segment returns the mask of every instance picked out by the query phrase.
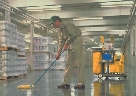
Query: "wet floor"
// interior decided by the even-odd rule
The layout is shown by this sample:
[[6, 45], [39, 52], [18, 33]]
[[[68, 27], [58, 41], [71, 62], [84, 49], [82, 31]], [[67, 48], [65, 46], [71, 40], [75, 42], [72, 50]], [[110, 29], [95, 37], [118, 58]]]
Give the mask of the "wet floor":
[[64, 76], [64, 72], [59, 70], [49, 70], [41, 79], [35, 86], [36, 87], [32, 90], [18, 90], [17, 87], [18, 85], [25, 84], [34, 84], [38, 78], [42, 75], [44, 71], [28, 71], [28, 75], [25, 77], [15, 79], [5, 80], [0, 80], [0, 96], [136, 96], [136, 71], [134, 67], [131, 67], [127, 65], [126, 67], [125, 65], [125, 72], [127, 75], [127, 77], [125, 81], [122, 77], [120, 81], [116, 76], [116, 78], [114, 77], [107, 80], [106, 81], [104, 77], [103, 80], [98, 80], [97, 75], [92, 74], [92, 67], [87, 67], [85, 68], [86, 82], [85, 90], [75, 90], [74, 88], [74, 84], [75, 86], [77, 82], [76, 75], [76, 68], [73, 72], [73, 76], [71, 82], [71, 88], [67, 90], [62, 90], [57, 88], [57, 85], [61, 84], [63, 81]]

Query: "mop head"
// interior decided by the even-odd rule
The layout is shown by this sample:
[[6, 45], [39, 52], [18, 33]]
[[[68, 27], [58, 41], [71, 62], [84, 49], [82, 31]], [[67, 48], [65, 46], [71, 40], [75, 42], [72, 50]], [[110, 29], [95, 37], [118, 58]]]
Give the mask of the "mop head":
[[18, 89], [33, 89], [34, 87], [34, 85], [20, 85], [19, 84]]

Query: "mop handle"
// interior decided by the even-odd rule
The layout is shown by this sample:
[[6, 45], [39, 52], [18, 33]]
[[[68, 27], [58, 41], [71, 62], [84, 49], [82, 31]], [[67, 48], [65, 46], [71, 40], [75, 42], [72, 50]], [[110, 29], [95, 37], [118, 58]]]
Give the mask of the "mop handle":
[[[40, 77], [34, 84], [35, 86], [38, 82], [43, 76], [50, 68], [56, 61], [57, 59], [53, 62], [52, 63], [49, 67], [49, 68], [45, 70], [45, 71]], [[64, 51], [63, 51], [59, 54], [61, 55]]]

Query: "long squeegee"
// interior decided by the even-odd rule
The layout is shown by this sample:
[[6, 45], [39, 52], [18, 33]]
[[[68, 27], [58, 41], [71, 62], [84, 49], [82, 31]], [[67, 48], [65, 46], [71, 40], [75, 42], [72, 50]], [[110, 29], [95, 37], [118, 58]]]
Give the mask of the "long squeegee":
[[[33, 89], [34, 87], [39, 81], [43, 76], [50, 68], [56, 61], [57, 59], [53, 62], [52, 63], [49, 67], [49, 68], [44, 71], [44, 72], [39, 78], [33, 85], [27, 85], [29, 84], [25, 85], [27, 84], [23, 85], [20, 85], [16, 88], [21, 89]], [[64, 51], [63, 51], [59, 54], [61, 55]]]

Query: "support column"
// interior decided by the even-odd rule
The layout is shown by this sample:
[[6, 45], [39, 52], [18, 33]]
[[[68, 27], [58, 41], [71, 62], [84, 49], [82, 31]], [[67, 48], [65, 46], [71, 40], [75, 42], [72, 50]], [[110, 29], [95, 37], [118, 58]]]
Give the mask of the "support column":
[[34, 61], [33, 54], [34, 50], [33, 52], [33, 44], [34, 46], [33, 42], [34, 32], [34, 22], [31, 22], [30, 27], [30, 36], [31, 40], [30, 45], [30, 51], [31, 61], [30, 59], [31, 63], [31, 70], [34, 70]]
[[[5, 10], [5, 20], [10, 22], [10, 12]], [[5, 1], [8, 3], [9, 3], [8, 0]]]
[[9, 12], [5, 10], [5, 20], [10, 22], [10, 12]]

